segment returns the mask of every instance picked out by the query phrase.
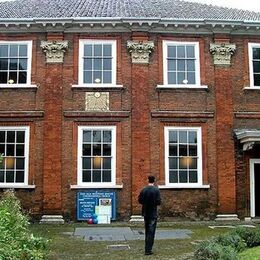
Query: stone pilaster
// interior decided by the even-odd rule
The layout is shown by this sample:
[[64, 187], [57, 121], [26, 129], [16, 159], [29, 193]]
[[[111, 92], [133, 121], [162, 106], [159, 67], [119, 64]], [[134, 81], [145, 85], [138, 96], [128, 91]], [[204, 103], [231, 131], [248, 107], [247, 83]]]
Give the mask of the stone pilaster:
[[226, 65], [230, 66], [231, 64], [231, 56], [235, 53], [236, 47], [234, 44], [222, 43], [217, 43], [219, 44], [213, 43], [215, 44], [210, 44], [210, 51], [213, 56], [214, 65], [219, 65], [221, 66]]
[[147, 64], [149, 63], [149, 56], [153, 50], [154, 48], [154, 43], [151, 41], [128, 41], [127, 44], [127, 48], [130, 53], [131, 53], [132, 63]]

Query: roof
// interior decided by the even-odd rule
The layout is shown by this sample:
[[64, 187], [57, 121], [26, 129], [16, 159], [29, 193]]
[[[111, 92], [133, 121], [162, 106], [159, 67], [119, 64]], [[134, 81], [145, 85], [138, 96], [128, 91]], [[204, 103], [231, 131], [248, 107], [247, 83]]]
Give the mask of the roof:
[[160, 18], [200, 20], [200, 19], [209, 20], [248, 21], [260, 21], [260, 13], [243, 10], [221, 7], [197, 3], [194, 3], [177, 0], [15, 0], [17, 1], [0, 2], [0, 18], [4, 19], [43, 18], [74, 18], [78, 17], [91, 18]]

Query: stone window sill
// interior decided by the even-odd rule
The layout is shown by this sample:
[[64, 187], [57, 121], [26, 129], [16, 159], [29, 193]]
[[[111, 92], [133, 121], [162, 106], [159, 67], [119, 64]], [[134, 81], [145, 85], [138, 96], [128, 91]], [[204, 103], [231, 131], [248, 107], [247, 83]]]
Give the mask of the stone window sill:
[[209, 189], [210, 187], [210, 185], [188, 185], [190, 186], [184, 185], [159, 185], [158, 188], [161, 189]]
[[0, 89], [36, 89], [39, 87], [36, 85], [27, 85], [11, 84], [1, 84], [0, 87]]
[[191, 85], [193, 86], [185, 85], [157, 85], [156, 89], [162, 90], [163, 89], [182, 89], [187, 90], [185, 89], [192, 90], [208, 90], [208, 86], [204, 85]]
[[96, 186], [90, 185], [71, 185], [70, 188], [73, 189], [103, 189], [101, 188], [106, 189], [121, 189], [123, 188], [123, 184], [119, 185], [94, 185]]
[[27, 185], [21, 184], [23, 185], [15, 184], [11, 185], [13, 184], [0, 184], [0, 189], [35, 189], [36, 186], [34, 185]]
[[250, 87], [244, 87], [244, 90], [260, 90], [260, 86], [252, 86]]

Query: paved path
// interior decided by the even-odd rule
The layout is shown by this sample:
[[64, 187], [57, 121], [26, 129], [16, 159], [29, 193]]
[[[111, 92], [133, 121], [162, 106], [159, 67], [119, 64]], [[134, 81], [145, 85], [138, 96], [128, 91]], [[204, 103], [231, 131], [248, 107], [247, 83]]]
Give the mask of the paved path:
[[[119, 241], [140, 240], [144, 240], [144, 230], [135, 228], [125, 227], [102, 227], [94, 226], [96, 227], [79, 228], [75, 228], [73, 236], [83, 237], [85, 241]], [[158, 229], [157, 227], [155, 239], [183, 239], [190, 238], [192, 231], [185, 229]]]

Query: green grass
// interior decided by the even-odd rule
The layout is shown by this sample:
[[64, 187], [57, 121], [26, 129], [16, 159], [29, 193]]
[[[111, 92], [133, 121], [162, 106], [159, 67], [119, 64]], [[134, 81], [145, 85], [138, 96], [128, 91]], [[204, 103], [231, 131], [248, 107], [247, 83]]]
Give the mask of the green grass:
[[246, 249], [246, 250], [241, 253], [240, 252], [239, 259], [242, 260], [259, 260], [260, 258], [260, 247], [256, 247], [254, 248]]
[[[159, 259], [163, 260], [170, 259], [182, 259], [183, 255], [193, 252], [196, 246], [190, 242], [192, 242], [199, 240], [206, 240], [213, 236], [231, 231], [229, 228], [224, 228], [210, 229], [207, 223], [202, 224], [190, 223], [159, 223], [157, 228], [178, 229], [188, 229], [193, 232], [190, 239], [156, 240], [153, 249], [155, 255], [149, 256], [144, 256], [144, 241], [131, 241], [89, 242], [85, 241], [81, 238], [77, 238], [65, 233], [74, 231], [75, 227], [89, 227], [89, 225], [81, 223], [74, 223], [76, 224], [52, 225], [46, 225], [32, 224], [31, 229], [33, 233], [42, 236], [51, 240], [48, 255], [48, 259], [55, 260], [57, 259], [74, 260], [94, 259], [111, 260], [127, 259], [131, 260], [148, 259]], [[112, 251], [107, 249], [107, 246], [112, 244], [126, 244], [130, 246], [130, 250], [116, 250]], [[143, 228], [143, 225], [129, 225], [129, 223], [114, 223], [110, 226], [127, 226]]]

